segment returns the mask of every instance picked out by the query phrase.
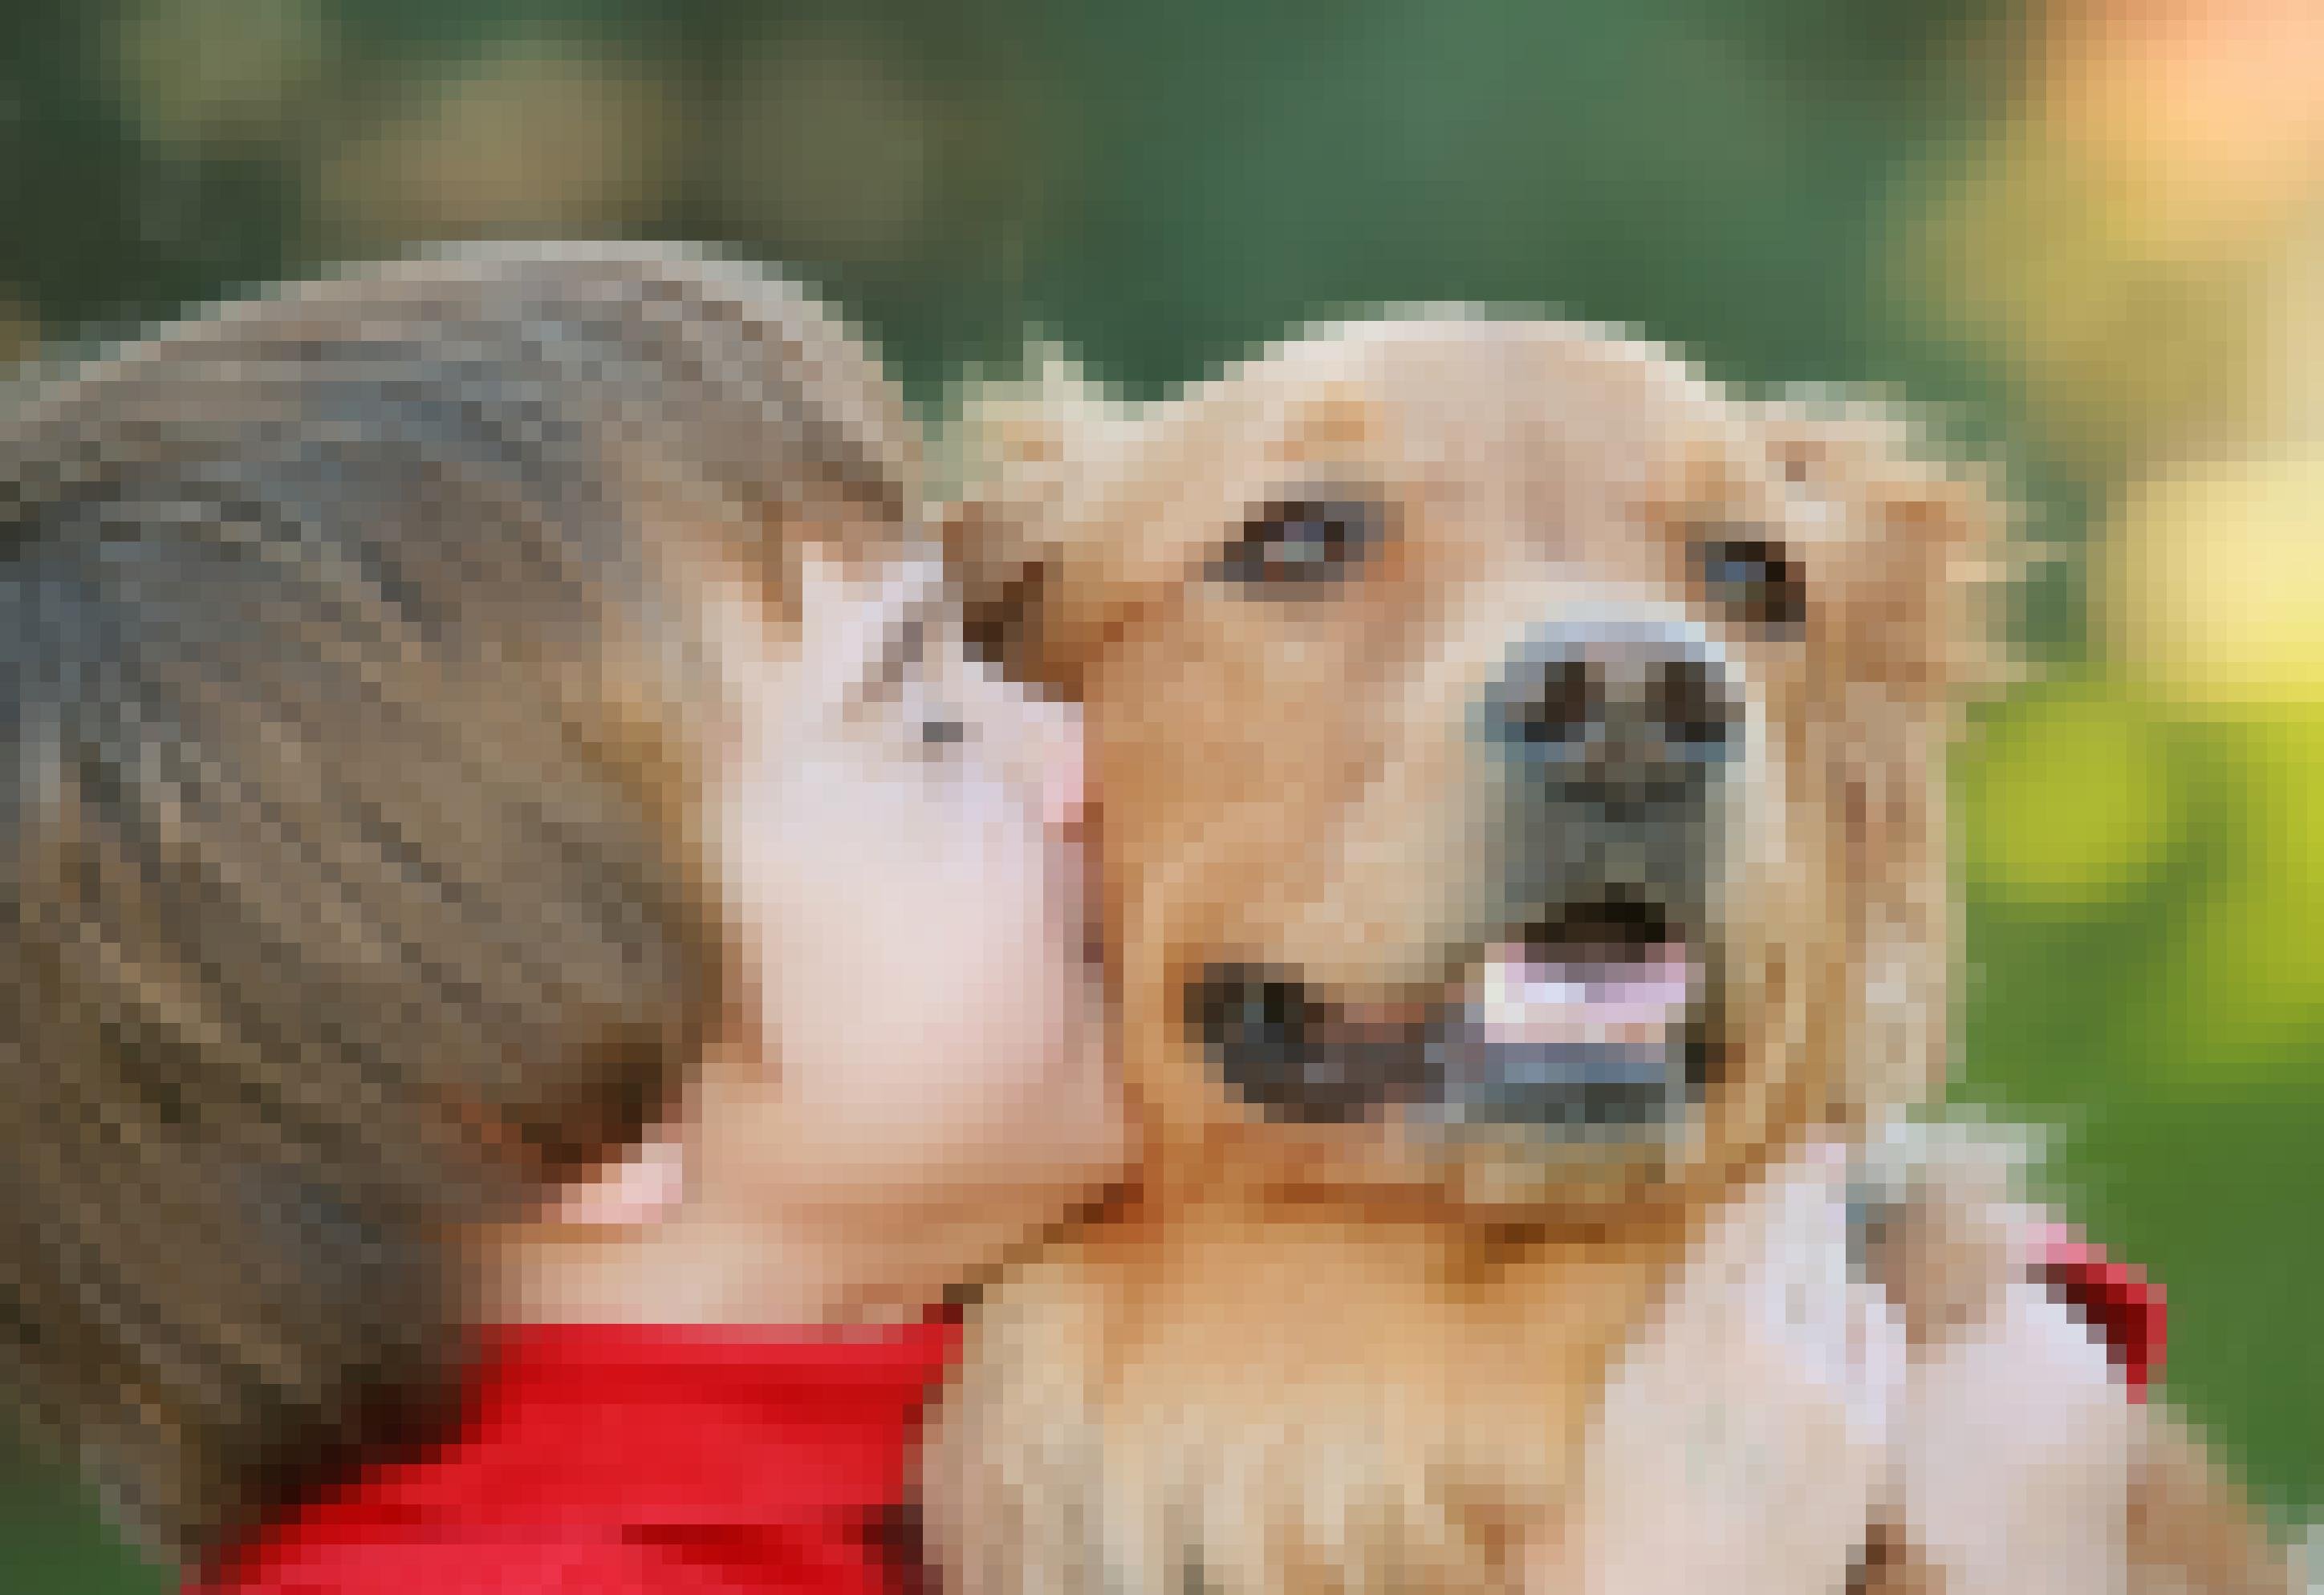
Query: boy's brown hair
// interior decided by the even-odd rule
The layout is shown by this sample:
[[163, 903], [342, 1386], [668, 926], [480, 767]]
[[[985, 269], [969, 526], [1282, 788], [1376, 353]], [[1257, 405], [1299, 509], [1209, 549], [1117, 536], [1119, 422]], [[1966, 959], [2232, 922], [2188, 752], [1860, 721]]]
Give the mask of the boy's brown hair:
[[448, 1240], [628, 1144], [665, 1105], [721, 1009], [723, 941], [688, 805], [712, 667], [690, 641], [687, 571], [736, 570], [784, 611], [788, 552], [817, 522], [905, 530], [917, 493], [908, 428], [872, 361], [807, 298], [778, 279], [671, 250], [520, 246], [435, 255], [229, 306], [18, 387], [0, 419], [0, 1379], [27, 1420], [97, 1479], [122, 1526], [152, 1547], [196, 1561], [362, 1461], [441, 1421], [466, 1350], [464, 1296]]

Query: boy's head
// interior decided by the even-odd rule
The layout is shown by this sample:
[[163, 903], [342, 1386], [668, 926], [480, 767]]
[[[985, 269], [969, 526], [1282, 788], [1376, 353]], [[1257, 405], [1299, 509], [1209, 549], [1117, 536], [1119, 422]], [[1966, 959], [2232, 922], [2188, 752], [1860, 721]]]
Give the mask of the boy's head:
[[[670, 1111], [709, 1048], [798, 1065], [764, 977], [801, 938], [762, 899], [795, 889], [736, 795], [769, 767], [755, 705], [781, 668], [831, 615], [918, 567], [911, 434], [875, 366], [814, 303], [777, 280], [669, 252], [520, 249], [465, 254], [371, 272], [214, 312], [29, 387], [0, 419], [0, 715], [14, 758], [0, 790], [0, 1358], [37, 1425], [67, 1441], [143, 1537], [184, 1554], [208, 1549], [431, 1415], [426, 1396], [447, 1391], [468, 1308], [447, 1238], [529, 1210], [544, 1190], [601, 1164]], [[1046, 967], [1062, 1039], [1078, 998]]]

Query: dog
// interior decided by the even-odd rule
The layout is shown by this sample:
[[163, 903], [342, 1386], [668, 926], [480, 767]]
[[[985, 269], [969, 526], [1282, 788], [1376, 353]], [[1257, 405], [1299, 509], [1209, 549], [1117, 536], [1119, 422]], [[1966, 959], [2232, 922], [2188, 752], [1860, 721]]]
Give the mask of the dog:
[[[1911, 429], [1858, 409], [1740, 400], [1663, 350], [1586, 327], [1421, 311], [1296, 337], [1168, 401], [1121, 404], [1065, 371], [979, 400], [964, 429], [985, 467], [945, 521], [982, 639], [1017, 670], [1084, 705], [1124, 1070], [1146, 1145], [1138, 1179], [987, 1295], [927, 1457], [931, 1542], [954, 1590], [1257, 1595], [1366, 1589], [1767, 1590], [2289, 1589], [2283, 1562], [2199, 1446], [2129, 1398], [2088, 1338], [2026, 1284], [2020, 1210], [1985, 1161], [1893, 1128], [1941, 1092], [1952, 939], [1941, 770], [1968, 701], [2002, 678], [1985, 599], [2008, 575], [2004, 502], [1982, 475], [1923, 457]], [[1680, 1415], [1775, 1412], [1750, 1323], [1739, 1302], [1820, 1280], [1854, 1372], [1835, 1382], [1870, 1424], [1811, 1418], [1742, 1443], [1725, 1485], [1680, 1454]], [[1720, 1517], [1775, 1548], [1756, 1561], [1692, 1526]], [[1668, 1441], [1667, 1497], [1602, 1481], [1656, 1472]], [[1775, 1504], [1738, 1511], [1738, 1478]]]

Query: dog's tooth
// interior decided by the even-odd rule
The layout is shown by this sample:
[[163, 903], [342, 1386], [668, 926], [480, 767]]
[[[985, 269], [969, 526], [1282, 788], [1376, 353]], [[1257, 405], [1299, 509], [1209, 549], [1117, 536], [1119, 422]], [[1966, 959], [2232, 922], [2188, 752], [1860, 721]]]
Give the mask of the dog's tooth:
[[1462, 993], [1466, 1009], [1482, 1038], [1498, 1043], [1552, 1044], [1575, 1042], [1646, 1046], [1662, 1037], [1683, 1015], [1696, 987], [1696, 965], [1683, 949], [1671, 948], [1656, 962], [1614, 967], [1540, 963], [1528, 958], [1520, 945], [1495, 946], [1473, 972]]

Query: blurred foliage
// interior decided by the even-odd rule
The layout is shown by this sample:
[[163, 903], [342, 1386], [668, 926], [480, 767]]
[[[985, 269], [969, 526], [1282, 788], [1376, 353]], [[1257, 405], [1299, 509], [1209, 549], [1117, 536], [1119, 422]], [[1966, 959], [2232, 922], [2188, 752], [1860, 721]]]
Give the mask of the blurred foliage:
[[1165, 8], [1020, 0], [965, 9], [921, 0], [824, 8], [721, 0], [521, 4], [509, 0], [149, 0], [127, 7], [32, 3], [0, 18], [8, 159], [0, 162], [0, 279], [61, 328], [146, 317], [223, 289], [440, 234], [596, 230], [722, 241], [825, 278], [924, 376], [971, 355], [1008, 354], [1029, 318], [1051, 323], [1128, 381], [1172, 382], [1316, 312], [1388, 300], [1460, 298], [1542, 304], [1651, 328], [1762, 376], [1861, 376], [1867, 217], [1893, 163], [1942, 123], [1960, 8], [1843, 6], [1828, 0], [1664, 0], [1622, 8], [1464, 0], [1433, 7], [1195, 0]]
[[[969, 364], [1010, 360], [1034, 327], [1065, 337], [1103, 374], [1146, 392], [1189, 379], [1305, 319], [1403, 300], [1481, 300], [1629, 327], [1684, 347], [1721, 378], [1892, 387], [1937, 408], [1963, 446], [2004, 458], [2041, 534], [2074, 554], [2096, 526], [2102, 558], [2070, 558], [2027, 593], [2024, 628], [2050, 674], [1990, 711], [1959, 770], [1970, 903], [1961, 1095], [2065, 1126], [2055, 1176], [2076, 1214], [2170, 1286], [2172, 1393], [2246, 1457], [2264, 1497], [2306, 1505], [2324, 1498], [2324, 1395], [2307, 1341], [2324, 1295], [2301, 1231], [2324, 1193], [2309, 1145], [2323, 1124], [2324, 638], [2314, 421], [2254, 359], [2292, 346], [2253, 307], [2324, 304], [2270, 252], [2291, 191], [2324, 167], [2283, 153], [2306, 106], [2294, 75], [2237, 171], [2232, 225], [2187, 202], [2231, 191], [2199, 172], [2146, 183], [2136, 141], [2075, 140], [2040, 111], [2060, 61], [2144, 59], [1992, 5], [1917, 0], [1186, 0], [1151, 7], [1054, 0], [887, 0], [825, 6], [709, 0], [14, 0], [0, 7], [0, 355], [114, 333], [193, 301], [437, 236], [560, 234], [700, 239], [790, 264], [851, 309], [922, 394]], [[70, 1591], [158, 1589], [33, 1476], [0, 1492], [0, 1589]], [[2126, 83], [2159, 106], [2152, 125], [2109, 115], [2172, 155], [2208, 101]], [[2184, 457], [2268, 438], [2275, 466], [2187, 471]]]

